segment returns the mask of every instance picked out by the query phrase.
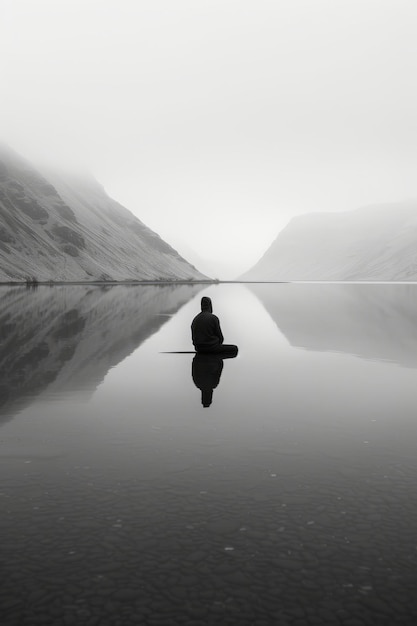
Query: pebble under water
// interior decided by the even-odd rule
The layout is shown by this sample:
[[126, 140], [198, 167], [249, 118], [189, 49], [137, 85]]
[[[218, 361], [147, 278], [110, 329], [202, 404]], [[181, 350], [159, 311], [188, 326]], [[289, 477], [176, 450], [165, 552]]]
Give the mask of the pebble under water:
[[[417, 285], [225, 285], [215, 286], [77, 287], [1, 288], [0, 313], [0, 465], [2, 478], [0, 492], [0, 623], [4, 626], [95, 626], [318, 625], [369, 626], [414, 624], [417, 617], [417, 530], [416, 451]], [[196, 379], [188, 329], [203, 294], [211, 297], [227, 342], [240, 345], [237, 358], [203, 364]], [[202, 407], [202, 390], [214, 384], [211, 406]]]

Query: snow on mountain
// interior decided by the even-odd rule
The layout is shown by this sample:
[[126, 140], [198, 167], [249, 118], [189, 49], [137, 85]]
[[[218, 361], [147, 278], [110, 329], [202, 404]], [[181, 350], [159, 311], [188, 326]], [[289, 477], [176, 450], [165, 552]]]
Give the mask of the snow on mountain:
[[107, 195], [103, 188], [93, 178], [51, 174], [45, 177], [8, 147], [0, 146], [0, 282], [35, 280], [39, 281], [150, 280], [199, 280], [207, 278], [184, 259], [170, 246], [129, 211]]
[[395, 281], [417, 281], [417, 200], [409, 202], [375, 205], [353, 211], [334, 213], [317, 213], [304, 215], [293, 218], [254, 267], [239, 278], [243, 280], [256, 281], [338, 280]]
[[39, 286], [31, 289], [24, 286], [0, 287], [1, 310], [0, 316], [0, 422], [7, 419], [44, 393], [59, 395], [73, 392], [91, 395], [111, 368], [115, 366], [130, 354], [143, 342], [157, 331], [175, 313], [205, 286], [200, 284], [182, 284], [178, 285], [73, 285]]
[[301, 284], [293, 283], [278, 285], [252, 284], [249, 286], [263, 304], [271, 317], [291, 345], [313, 351], [346, 353], [365, 359], [392, 362], [404, 367], [417, 368], [417, 318], [414, 312], [417, 310], [417, 284]]

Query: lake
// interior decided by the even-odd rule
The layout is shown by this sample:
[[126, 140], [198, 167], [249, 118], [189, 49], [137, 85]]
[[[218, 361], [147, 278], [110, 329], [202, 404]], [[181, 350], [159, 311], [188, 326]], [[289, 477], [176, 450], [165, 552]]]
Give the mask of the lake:
[[[417, 416], [417, 284], [222, 284], [218, 285], [0, 287], [0, 537], [0, 613], [2, 626], [264, 625], [299, 626], [322, 624], [351, 626], [412, 624], [417, 617]], [[191, 354], [190, 323], [199, 310], [201, 295], [210, 296], [227, 342], [239, 345], [236, 359], [198, 358]]]

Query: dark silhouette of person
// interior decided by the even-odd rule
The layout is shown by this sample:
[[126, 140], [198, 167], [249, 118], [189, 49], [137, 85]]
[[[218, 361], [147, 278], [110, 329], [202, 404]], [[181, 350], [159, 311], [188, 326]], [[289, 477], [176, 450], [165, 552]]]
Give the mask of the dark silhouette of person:
[[217, 316], [213, 314], [212, 302], [209, 297], [204, 296], [201, 300], [201, 311], [193, 320], [191, 326], [192, 339], [195, 349], [198, 354], [205, 354], [209, 353], [226, 354], [230, 356], [236, 356], [238, 349], [236, 345], [228, 344], [224, 344], [224, 338], [221, 329], [219, 320]]
[[203, 407], [207, 408], [212, 404], [213, 390], [218, 386], [223, 368], [223, 360], [221, 355], [215, 353], [207, 354], [197, 353], [194, 358], [192, 364], [192, 378], [196, 387], [201, 390], [201, 400]]
[[237, 352], [222, 353], [211, 352], [207, 353], [197, 353], [194, 357], [192, 364], [192, 378], [194, 383], [201, 391], [201, 400], [203, 407], [207, 408], [211, 405], [213, 397], [213, 390], [218, 386], [223, 369], [223, 363], [224, 359], [236, 357]]

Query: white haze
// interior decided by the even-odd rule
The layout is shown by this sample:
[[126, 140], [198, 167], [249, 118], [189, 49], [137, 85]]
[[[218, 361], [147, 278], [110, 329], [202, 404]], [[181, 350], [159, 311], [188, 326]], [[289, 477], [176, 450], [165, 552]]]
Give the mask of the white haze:
[[0, 1], [1, 137], [29, 160], [72, 161], [90, 170], [112, 196], [168, 241], [190, 258], [190, 247], [202, 258], [215, 260], [214, 271], [221, 278], [231, 278], [251, 267], [293, 215], [313, 211], [347, 210], [371, 203], [416, 198], [417, 130], [415, 112], [417, 108], [417, 2], [411, 0], [39, 0], [4, 0]]

